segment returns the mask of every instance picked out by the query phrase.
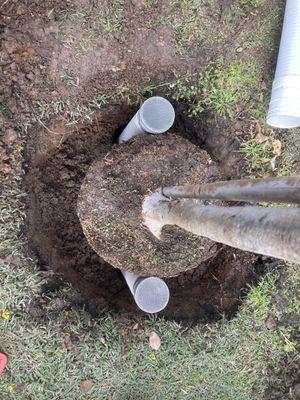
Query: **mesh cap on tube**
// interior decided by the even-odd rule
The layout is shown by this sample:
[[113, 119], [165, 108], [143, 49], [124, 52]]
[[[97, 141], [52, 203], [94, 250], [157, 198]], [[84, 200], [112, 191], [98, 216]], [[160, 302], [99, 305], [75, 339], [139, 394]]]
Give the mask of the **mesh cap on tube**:
[[169, 101], [164, 98], [158, 96], [154, 96], [146, 100], [142, 105], [139, 111], [139, 120], [140, 124], [144, 131], [149, 133], [156, 134], [162, 133], [167, 131], [173, 125], [175, 118], [175, 112], [173, 107]]
[[162, 310], [167, 306], [169, 299], [169, 289], [166, 283], [161, 279], [157, 277], [150, 277], [141, 279], [137, 284], [134, 293], [134, 297], [135, 301], [139, 308], [145, 312], [152, 313], [156, 313]]

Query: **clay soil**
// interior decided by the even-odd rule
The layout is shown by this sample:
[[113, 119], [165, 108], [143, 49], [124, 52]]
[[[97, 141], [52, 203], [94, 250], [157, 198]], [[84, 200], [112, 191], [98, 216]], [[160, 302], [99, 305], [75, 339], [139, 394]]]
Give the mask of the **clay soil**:
[[[126, 104], [122, 96], [109, 100], [100, 112], [73, 126], [59, 113], [42, 117], [36, 102], [55, 103], [57, 107], [68, 104], [69, 110], [92, 100], [95, 95], [114, 92], [128, 86], [133, 90], [141, 90], [151, 83], [156, 86], [210, 61], [216, 52], [225, 54], [231, 47], [231, 38], [223, 48], [204, 45], [184, 58], [177, 54], [169, 27], [145, 28], [145, 23], [154, 13], [146, 7], [146, 1], [125, 1], [124, 8], [126, 43], [116, 34], [113, 38], [103, 35], [95, 44], [92, 40], [86, 48], [86, 37], [80, 37], [81, 32], [72, 16], [80, 17], [80, 11], [91, 3], [93, 7], [106, 7], [109, 2], [69, 1], [30, 1], [20, 2], [11, 0], [0, 5], [1, 56], [0, 60], [1, 80], [0, 98], [2, 107], [1, 166], [7, 179], [23, 174], [27, 213], [25, 232], [30, 254], [36, 257], [41, 270], [52, 270], [54, 275], [72, 284], [83, 296], [86, 307], [98, 313], [104, 310], [139, 313], [119, 271], [100, 258], [87, 242], [76, 214], [76, 205], [81, 184], [91, 164], [95, 161], [103, 160], [116, 143], [116, 137], [138, 108]], [[253, 282], [271, 261], [221, 245], [218, 251], [206, 264], [167, 280], [171, 293], [171, 301], [161, 315], [183, 321], [214, 320], [224, 314], [231, 316], [236, 311], [249, 282]], [[240, 139], [232, 133], [232, 127], [225, 118], [218, 122], [213, 115], [204, 112], [200, 118], [187, 117], [188, 103], [173, 102], [176, 112], [176, 119], [173, 131], [208, 153], [218, 167], [224, 180], [242, 176], [244, 168], [242, 156], [239, 150]], [[157, 2], [155, 13], [159, 16], [169, 15], [168, 2]], [[230, 2], [220, 1], [220, 14], [213, 23], [219, 23]], [[66, 81], [66, 73], [70, 68], [77, 78]], [[24, 151], [25, 161], [21, 168], [20, 155]], [[164, 94], [161, 88], [154, 94]]]

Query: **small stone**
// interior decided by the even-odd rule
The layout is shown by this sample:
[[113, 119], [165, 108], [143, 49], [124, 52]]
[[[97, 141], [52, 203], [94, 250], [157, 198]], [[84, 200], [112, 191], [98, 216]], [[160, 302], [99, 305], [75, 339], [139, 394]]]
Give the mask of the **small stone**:
[[5, 147], [0, 147], [0, 162], [2, 163], [7, 161], [8, 159], [9, 161], [9, 156], [7, 154], [5, 149], [3, 148]]
[[275, 329], [277, 325], [275, 320], [271, 317], [269, 316], [265, 322], [265, 325], [268, 330], [273, 330]]
[[120, 71], [119, 70], [119, 68], [113, 65], [111, 67], [111, 71], [114, 72]]
[[131, 0], [132, 5], [139, 8], [145, 7], [147, 4], [147, 0]]
[[60, 173], [60, 179], [65, 180], [69, 180], [70, 178], [70, 176], [68, 172], [62, 171]]
[[120, 70], [123, 71], [126, 69], [126, 63], [124, 62], [120, 62], [119, 67]]
[[65, 309], [68, 305], [67, 301], [57, 298], [58, 299], [54, 299], [51, 304], [53, 309], [57, 312], [60, 312]]
[[35, 74], [34, 76], [33, 72], [28, 72], [30, 73], [26, 74], [26, 78], [31, 81], [33, 81], [35, 78]]
[[75, 182], [72, 180], [66, 182], [66, 186], [70, 188], [75, 186]]
[[273, 299], [273, 301], [276, 307], [279, 311], [284, 311], [288, 306], [288, 300], [283, 297], [279, 295], [275, 295]]
[[17, 66], [15, 62], [14, 62], [10, 64], [10, 68], [12, 72], [16, 72], [17, 70]]
[[17, 266], [17, 267], [22, 265], [22, 259], [18, 256], [14, 256], [10, 255], [5, 258], [5, 262], [10, 265]]
[[5, 66], [9, 64], [11, 61], [9, 55], [3, 50], [4, 51], [0, 51], [0, 64], [1, 66]]
[[25, 14], [26, 10], [25, 6], [21, 5], [17, 7], [16, 14], [17, 15], [19, 16]]
[[86, 391], [88, 391], [93, 387], [94, 383], [90, 380], [86, 380], [82, 382], [81, 382], [80, 386], [81, 390]]
[[42, 306], [36, 305], [28, 305], [24, 307], [26, 308], [25, 309], [26, 313], [34, 319], [38, 320], [42, 318], [45, 314], [45, 313], [41, 307]]
[[17, 140], [18, 136], [17, 134], [13, 129], [9, 128], [10, 129], [7, 129], [3, 137], [2, 136], [2, 141], [8, 146], [10, 146]]
[[300, 384], [296, 384], [295, 386], [291, 388], [291, 391], [294, 396], [295, 399], [300, 399]]
[[5, 173], [7, 174], [12, 172], [12, 169], [10, 165], [8, 164], [3, 164], [3, 169], [4, 173]]
[[10, 98], [8, 101], [8, 106], [10, 110], [13, 114], [16, 114], [18, 112], [18, 108], [16, 100], [14, 98]]
[[134, 325], [132, 329], [134, 330], [137, 330], [139, 328], [139, 324], [137, 323], [135, 324]]
[[151, 348], [155, 350], [159, 350], [159, 349], [161, 345], [161, 340], [157, 333], [155, 332], [151, 332], [149, 336], [149, 344]]
[[10, 54], [10, 55], [14, 53], [16, 49], [16, 43], [11, 41], [5, 41], [3, 45], [8, 54]]

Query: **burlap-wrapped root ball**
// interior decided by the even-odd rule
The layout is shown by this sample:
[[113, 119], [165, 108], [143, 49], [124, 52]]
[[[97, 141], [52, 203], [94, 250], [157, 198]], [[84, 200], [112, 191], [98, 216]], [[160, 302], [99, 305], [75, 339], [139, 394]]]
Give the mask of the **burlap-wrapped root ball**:
[[218, 251], [219, 245], [209, 239], [198, 237], [179, 228], [168, 226], [163, 228], [161, 240], [155, 238], [143, 223], [142, 216], [142, 204], [145, 196], [164, 186], [204, 183], [221, 179], [216, 167], [211, 164], [208, 154], [186, 140], [173, 134], [155, 136], [149, 135], [141, 135], [132, 140], [121, 145], [117, 145], [105, 158], [92, 164], [83, 182], [78, 200], [78, 215], [85, 235], [93, 250], [112, 265], [123, 270], [132, 272], [138, 275], [147, 276], [151, 275], [163, 277], [175, 276], [182, 272], [200, 266], [205, 272], [205, 265], [204, 261], [212, 257]]

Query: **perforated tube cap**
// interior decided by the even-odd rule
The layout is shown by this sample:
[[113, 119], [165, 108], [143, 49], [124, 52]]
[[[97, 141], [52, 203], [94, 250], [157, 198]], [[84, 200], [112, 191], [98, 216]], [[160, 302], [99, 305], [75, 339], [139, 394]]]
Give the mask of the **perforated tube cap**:
[[170, 297], [168, 285], [161, 279], [157, 277], [149, 277], [147, 278], [140, 278], [136, 283], [134, 291], [134, 298], [136, 303], [141, 310], [148, 313], [156, 313], [162, 310], [167, 306]]
[[175, 112], [173, 107], [170, 102], [166, 99], [157, 95], [146, 100], [142, 105], [139, 111], [139, 121], [140, 125], [144, 131], [150, 133], [155, 134], [159, 134], [167, 131], [173, 125], [175, 118]]

